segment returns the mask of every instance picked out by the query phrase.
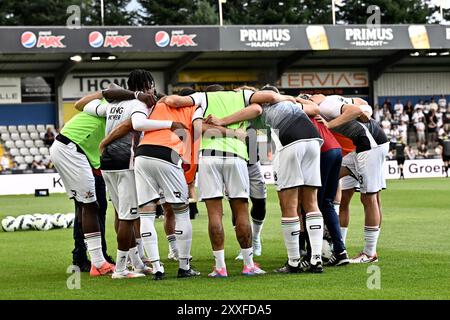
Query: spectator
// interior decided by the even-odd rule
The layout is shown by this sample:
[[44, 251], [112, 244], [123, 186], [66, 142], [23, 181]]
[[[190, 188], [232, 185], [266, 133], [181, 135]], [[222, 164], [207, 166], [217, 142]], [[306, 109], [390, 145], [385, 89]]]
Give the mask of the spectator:
[[406, 150], [407, 159], [412, 160], [414, 160], [416, 157], [416, 153], [412, 147], [407, 145]]
[[400, 122], [404, 122], [404, 124], [408, 125], [410, 120], [410, 116], [408, 114], [406, 110], [403, 110], [403, 112], [400, 117]]
[[394, 111], [392, 105], [390, 101], [391, 100], [387, 98], [384, 103], [383, 105], [383, 109], [390, 112], [392, 116], [393, 114], [394, 116]]
[[387, 113], [381, 123], [381, 126], [383, 130], [387, 136], [390, 134], [391, 124], [390, 117], [390, 113]]
[[437, 125], [438, 119], [436, 116], [435, 111], [436, 113], [435, 109], [430, 109], [430, 111], [428, 115], [427, 116], [427, 123], [428, 137], [428, 141], [430, 144], [435, 142], [436, 141]]
[[430, 105], [428, 100], [426, 100], [423, 105], [423, 112], [424, 114], [428, 114], [430, 110]]
[[47, 132], [45, 133], [44, 138], [43, 140], [45, 145], [49, 147], [52, 145], [55, 139], [55, 135], [52, 131], [51, 128], [47, 128]]
[[403, 143], [407, 144], [408, 130], [407, 122], [406, 122], [402, 120], [400, 123], [399, 127], [398, 125], [398, 130], [400, 138], [403, 142]]
[[427, 158], [429, 154], [428, 152], [427, 145], [426, 147], [425, 143], [423, 143], [419, 145], [418, 150], [418, 157], [425, 158]]
[[433, 96], [430, 101], [429, 108], [430, 106], [430, 111], [433, 110], [436, 112], [436, 110], [437, 112], [439, 108], [437, 102], [436, 104], [435, 99]]
[[417, 137], [417, 143], [420, 144], [424, 144], [426, 143], [426, 139], [425, 132], [426, 127], [424, 123], [425, 122], [417, 122], [415, 125]]
[[448, 108], [444, 114], [443, 116], [443, 120], [444, 128], [446, 131], [450, 131], [450, 107], [448, 107]]
[[407, 104], [405, 105], [404, 110], [406, 110], [406, 112], [410, 119], [411, 119], [412, 115], [414, 111], [414, 107], [411, 101], [412, 100], [408, 100]]
[[411, 119], [415, 126], [418, 122], [424, 122], [425, 120], [425, 116], [422, 110], [422, 107], [418, 107], [420, 108], [415, 109]]
[[400, 116], [403, 112], [404, 108], [403, 103], [402, 105], [401, 100], [397, 100], [397, 102], [394, 106], [394, 110], [396, 115]]
[[379, 123], [381, 123], [381, 121], [383, 117], [383, 110], [381, 109], [380, 108], [378, 104], [376, 106], [375, 104], [373, 115], [374, 119]]
[[422, 111], [424, 108], [424, 104], [423, 100], [419, 100], [414, 107], [414, 110], [416, 110], [420, 108]]
[[444, 95], [441, 95], [439, 100], [438, 101], [439, 108], [442, 113], [445, 113], [447, 106], [447, 101]]
[[11, 162], [12, 164], [11, 158], [7, 152], [4, 152], [1, 159], [0, 164], [1, 170], [5, 170], [12, 169], [11, 166]]

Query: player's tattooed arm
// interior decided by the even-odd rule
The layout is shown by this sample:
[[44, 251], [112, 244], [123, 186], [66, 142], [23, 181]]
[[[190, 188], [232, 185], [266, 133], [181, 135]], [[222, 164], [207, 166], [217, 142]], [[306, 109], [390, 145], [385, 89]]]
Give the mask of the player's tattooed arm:
[[309, 116], [315, 116], [319, 114], [320, 110], [317, 104], [310, 100], [308, 100], [298, 97], [296, 97], [295, 100], [302, 105], [302, 108], [305, 113]]
[[348, 105], [346, 104], [341, 107], [341, 115], [334, 119], [328, 122], [327, 125], [330, 129], [338, 127], [352, 120], [354, 120], [360, 117], [361, 116], [365, 117], [364, 116], [363, 110], [358, 106], [354, 105]]
[[74, 107], [79, 111], [83, 111], [84, 107], [90, 102], [96, 99], [102, 99], [102, 92], [98, 91], [100, 92], [98, 92], [91, 94], [88, 95], [82, 98], [75, 102]]
[[150, 108], [155, 105], [157, 101], [157, 97], [152, 93], [135, 92], [128, 90], [120, 88], [112, 88], [102, 91], [103, 96], [108, 102], [115, 101], [123, 101], [136, 99], [146, 104]]
[[236, 129], [232, 129], [224, 127], [225, 126], [216, 125], [204, 122], [203, 121], [202, 128], [202, 132], [205, 133], [210, 136], [218, 136], [231, 137], [236, 138], [240, 140], [245, 141], [247, 134], [245, 130], [243, 128], [243, 123], [240, 128]]
[[267, 103], [270, 104], [274, 104], [285, 101], [289, 101], [295, 103], [297, 103], [296, 102], [295, 98], [289, 95], [284, 95], [268, 90], [261, 90], [263, 91], [258, 91], [254, 93], [251, 97], [250, 102], [252, 103], [263, 104]]
[[102, 141], [99, 146], [100, 151], [102, 154], [105, 148], [105, 147], [114, 141], [124, 136], [133, 130], [131, 119], [128, 119], [120, 124], [111, 131]]
[[222, 118], [218, 118], [210, 114], [206, 119], [206, 123], [224, 127], [228, 125], [245, 121], [254, 119], [262, 114], [262, 108], [258, 103], [253, 103], [248, 106], [226, 117]]
[[165, 96], [160, 99], [159, 102], [164, 103], [171, 107], [177, 108], [178, 107], [186, 107], [195, 105], [193, 98], [192, 97], [188, 96], [168, 95], [170, 96]]

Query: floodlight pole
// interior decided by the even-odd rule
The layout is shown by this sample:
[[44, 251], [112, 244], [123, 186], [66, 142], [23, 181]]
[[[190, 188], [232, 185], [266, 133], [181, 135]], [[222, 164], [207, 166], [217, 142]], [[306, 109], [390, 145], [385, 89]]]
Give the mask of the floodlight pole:
[[440, 0], [440, 12], [441, 20], [444, 20], [443, 11], [444, 0]]
[[104, 26], [104, 0], [100, 0], [101, 8], [101, 25]]
[[220, 26], [223, 26], [223, 16], [222, 5], [224, 1], [222, 0], [218, 0], [219, 14], [219, 22]]

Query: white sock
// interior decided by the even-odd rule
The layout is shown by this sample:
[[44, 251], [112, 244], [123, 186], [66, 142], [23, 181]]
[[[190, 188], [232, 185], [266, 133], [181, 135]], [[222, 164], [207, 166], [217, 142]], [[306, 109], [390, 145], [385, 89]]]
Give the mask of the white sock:
[[141, 260], [145, 258], [145, 254], [143, 244], [141, 238], [136, 238], [136, 244]]
[[154, 226], [155, 216], [156, 218], [156, 212], [152, 212], [148, 213], [140, 213], [141, 225], [141, 237], [146, 253], [152, 264], [153, 272], [158, 272], [163, 270], [160, 263], [160, 258], [158, 244], [158, 239], [156, 230]]
[[96, 232], [92, 233], [88, 233], [84, 234], [85, 238], [85, 243], [88, 251], [91, 258], [91, 262], [95, 267], [100, 268], [106, 261], [103, 255], [102, 249], [101, 238], [101, 233], [99, 232]]
[[340, 204], [335, 204], [337, 203], [333, 204], [335, 211], [337, 214], [338, 216], [339, 214], [339, 212]]
[[286, 218], [282, 217], [281, 222], [282, 230], [284, 238], [285, 246], [287, 250], [288, 258], [288, 262], [292, 267], [297, 267], [300, 259], [299, 245], [299, 241], [300, 227], [299, 217]]
[[345, 245], [347, 235], [348, 227], [341, 227], [340, 229], [341, 231], [342, 239]]
[[215, 265], [216, 269], [226, 268], [224, 252], [224, 250], [219, 250], [217, 251], [213, 251], [213, 253], [215, 260]]
[[125, 271], [128, 258], [129, 251], [125, 251], [117, 250], [117, 254], [116, 263], [115, 272], [120, 273]]
[[251, 246], [250, 248], [244, 249], [241, 248], [241, 252], [243, 259], [244, 266], [250, 267], [251, 269], [254, 265], [253, 258], [253, 249]]
[[375, 226], [376, 227], [369, 226], [365, 226], [364, 229], [364, 234], [365, 244], [363, 252], [367, 254], [369, 256], [374, 256], [376, 253], [377, 242], [379, 237], [380, 231], [379, 227]]
[[260, 235], [263, 227], [264, 220], [257, 220], [252, 218], [252, 234], [253, 240], [255, 240], [260, 239]]
[[177, 242], [176, 235], [174, 234], [170, 235], [167, 235], [166, 237], [168, 241], [169, 245], [169, 252], [174, 252], [172, 253], [178, 254]]
[[128, 255], [129, 255], [131, 262], [134, 268], [139, 269], [144, 269], [145, 266], [143, 262], [140, 257], [138, 248], [136, 247], [132, 248], [130, 248], [129, 251]]
[[318, 212], [312, 212], [306, 213], [306, 227], [310, 241], [311, 251], [311, 263], [316, 265], [317, 261], [321, 261], [322, 250], [323, 240], [323, 218], [321, 212], [317, 211]]
[[176, 211], [175, 213], [176, 229], [175, 233], [178, 246], [179, 262], [179, 267], [185, 270], [189, 270], [190, 266], [189, 264], [190, 254], [192, 239], [192, 226], [189, 211], [189, 207], [185, 207], [182, 211]]

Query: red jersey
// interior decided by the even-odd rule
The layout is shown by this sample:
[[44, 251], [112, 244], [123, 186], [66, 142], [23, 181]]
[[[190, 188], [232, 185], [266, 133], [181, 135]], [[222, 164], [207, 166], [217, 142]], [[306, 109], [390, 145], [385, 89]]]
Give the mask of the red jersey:
[[314, 117], [310, 117], [310, 119], [316, 127], [318, 129], [319, 133], [323, 140], [323, 143], [321, 147], [321, 151], [322, 153], [332, 149], [341, 149], [341, 145], [338, 142], [331, 131], [322, 123], [318, 122]]

